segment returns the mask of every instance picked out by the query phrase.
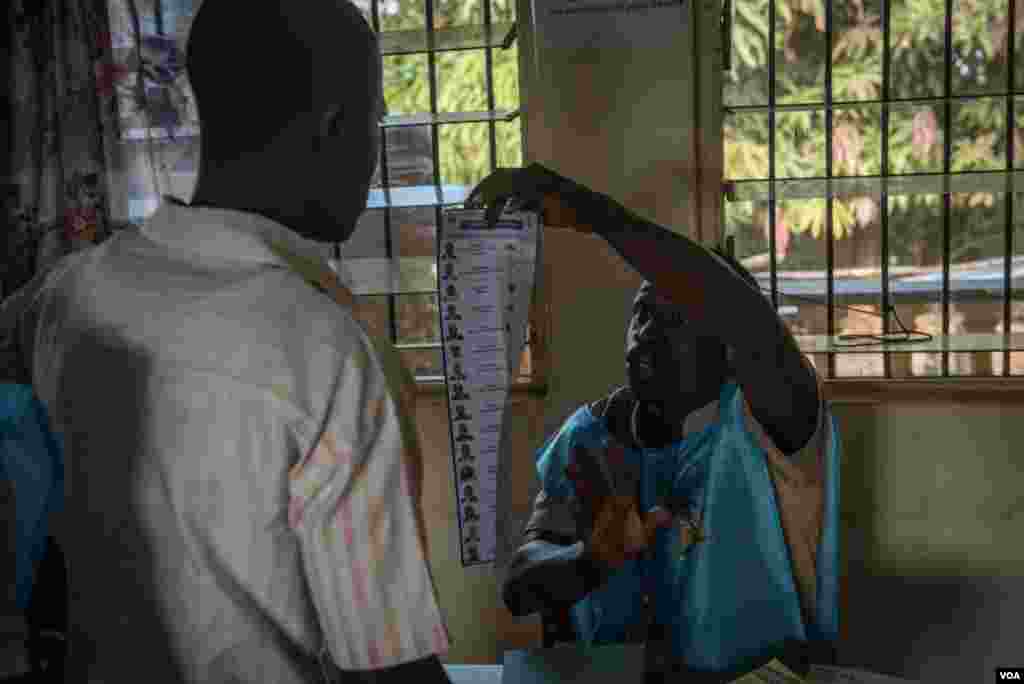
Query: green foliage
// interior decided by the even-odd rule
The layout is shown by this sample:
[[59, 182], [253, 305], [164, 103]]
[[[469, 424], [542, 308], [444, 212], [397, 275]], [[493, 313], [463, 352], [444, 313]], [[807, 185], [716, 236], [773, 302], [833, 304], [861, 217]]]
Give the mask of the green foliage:
[[[487, 111], [485, 51], [480, 50], [439, 53], [435, 54], [438, 112]], [[446, 184], [473, 185], [491, 172], [489, 129], [488, 123], [442, 125], [438, 129], [439, 156], [441, 181]], [[427, 55], [420, 54], [385, 57], [385, 97], [391, 113], [421, 113], [430, 111], [430, 91]], [[518, 53], [517, 45], [507, 49], [493, 49], [492, 54], [492, 74], [496, 109], [514, 110], [519, 107]], [[439, 0], [434, 3], [434, 28], [483, 24], [483, 4], [470, 0]], [[386, 2], [381, 2], [381, 30], [406, 30], [423, 29], [426, 25], [425, 4], [421, 1], [404, 0], [396, 3], [398, 12], [386, 14]], [[497, 157], [495, 164], [514, 166], [521, 164], [520, 125], [518, 119], [510, 123], [497, 123], [495, 132]], [[491, 0], [492, 21], [498, 23], [514, 21], [515, 5], [513, 0]]]
[[[768, 105], [768, 51], [773, 46], [777, 72], [776, 100], [780, 104], [823, 104], [825, 60], [831, 60], [834, 102], [852, 102], [881, 98], [883, 36], [879, 0], [832, 1], [833, 39], [831, 54], [826, 54], [824, 0], [776, 0], [776, 45], [770, 46], [767, 0], [734, 0], [733, 72], [726, 75], [725, 94], [727, 105]], [[952, 136], [951, 171], [1005, 170], [1006, 128], [1005, 98], [991, 98], [953, 102], [949, 132], [945, 130], [942, 103], [891, 106], [890, 110], [888, 160], [890, 173], [942, 172], [944, 137]], [[779, 111], [776, 116], [776, 178], [824, 177], [825, 154], [833, 154], [833, 173], [838, 176], [876, 175], [882, 173], [882, 121], [880, 105], [854, 105], [834, 109], [832, 141], [827, 140], [823, 110]], [[890, 7], [890, 98], [936, 97], [945, 94], [945, 0], [892, 0]], [[1008, 75], [1006, 0], [959, 0], [954, 4], [951, 84], [955, 95], [980, 96], [1006, 92]], [[725, 124], [725, 176], [733, 180], [768, 177], [768, 116], [760, 113], [729, 116]], [[941, 230], [934, 230], [941, 199], [936, 195], [900, 195], [889, 198], [892, 221], [908, 227], [891, 245], [898, 258], [917, 259], [941, 249]], [[1002, 231], [1003, 214], [989, 210], [998, 201], [991, 193], [970, 193], [954, 199], [955, 210], [972, 212], [953, 235], [953, 253], [970, 254], [974, 245], [991, 244], [991, 235]], [[876, 197], [836, 197], [833, 209], [834, 232], [839, 239], [877, 224], [879, 214]], [[785, 201], [783, 226], [792, 233], [820, 237], [824, 230], [824, 200]], [[767, 212], [739, 204], [729, 210], [729, 223], [765, 236]]]

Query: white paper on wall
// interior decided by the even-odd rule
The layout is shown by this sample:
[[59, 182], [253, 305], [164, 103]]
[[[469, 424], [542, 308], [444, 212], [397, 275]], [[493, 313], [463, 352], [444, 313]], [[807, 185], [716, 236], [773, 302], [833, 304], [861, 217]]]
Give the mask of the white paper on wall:
[[537, 38], [538, 47], [560, 49], [618, 47], [641, 48], [649, 46], [663, 46], [676, 39], [687, 24], [690, 0], [533, 0], [534, 34]]

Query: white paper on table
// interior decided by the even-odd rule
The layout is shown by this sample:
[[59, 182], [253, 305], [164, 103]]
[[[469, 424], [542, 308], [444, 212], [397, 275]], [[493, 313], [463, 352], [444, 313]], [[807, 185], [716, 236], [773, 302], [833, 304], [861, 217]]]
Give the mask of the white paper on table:
[[806, 680], [807, 684], [919, 684], [918, 680], [913, 680], [868, 672], [850, 668], [821, 665], [811, 665], [809, 674]]
[[438, 233], [438, 286], [444, 359], [462, 560], [464, 565], [494, 562], [497, 548], [497, 502], [499, 462], [507, 436], [503, 430], [510, 386], [519, 370], [538, 255], [539, 226], [535, 212], [504, 213], [494, 229], [487, 229], [483, 210], [447, 210]]
[[773, 660], [754, 671], [733, 680], [730, 684], [806, 684], [806, 680], [798, 676], [777, 659]]

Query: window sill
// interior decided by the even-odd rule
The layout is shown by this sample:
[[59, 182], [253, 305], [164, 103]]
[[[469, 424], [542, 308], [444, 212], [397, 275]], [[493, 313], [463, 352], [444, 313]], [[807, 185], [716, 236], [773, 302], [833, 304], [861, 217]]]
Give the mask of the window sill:
[[823, 381], [826, 399], [837, 404], [876, 404], [906, 402], [911, 403], [934, 402], [960, 404], [1024, 404], [1024, 376], [1009, 377], [966, 377], [891, 379], [876, 378], [868, 379], [833, 379]]
[[798, 335], [794, 336], [801, 351], [806, 354], [879, 354], [946, 353], [989, 353], [1007, 351], [1013, 352], [1024, 351], [1024, 333], [1012, 333], [1008, 335], [998, 334], [979, 334], [933, 335], [930, 339], [911, 343], [903, 342], [872, 342], [861, 344], [855, 342], [845, 343], [837, 336], [819, 335]]

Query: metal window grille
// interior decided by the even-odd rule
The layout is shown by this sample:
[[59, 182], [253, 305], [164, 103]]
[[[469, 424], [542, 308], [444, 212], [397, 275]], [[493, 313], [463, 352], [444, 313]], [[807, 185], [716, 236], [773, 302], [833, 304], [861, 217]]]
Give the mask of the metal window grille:
[[[518, 115], [518, 109], [506, 111], [496, 109], [493, 52], [510, 47], [515, 38], [514, 24], [494, 22], [491, 0], [482, 1], [483, 23], [435, 29], [435, 0], [425, 0], [425, 20], [423, 28], [403, 31], [382, 30], [381, 12], [382, 0], [372, 0], [369, 4], [371, 24], [379, 37], [383, 56], [425, 54], [429, 97], [429, 111], [387, 116], [383, 124], [379, 168], [379, 186], [372, 189], [367, 212], [381, 212], [383, 216], [385, 262], [398, 274], [399, 287], [395, 288], [393, 282], [381, 290], [358, 292], [363, 299], [386, 296], [388, 332], [400, 353], [430, 352], [440, 358], [439, 318], [435, 316], [435, 341], [413, 343], [403, 340], [399, 328], [400, 321], [399, 302], [402, 297], [430, 297], [434, 309], [438, 306], [436, 291], [436, 269], [428, 278], [422, 262], [418, 270], [412, 268], [412, 260], [401, 256], [395, 242], [395, 211], [403, 209], [433, 209], [434, 231], [441, 221], [444, 208], [461, 204], [472, 190], [471, 186], [445, 184], [442, 174], [439, 128], [443, 126], [460, 126], [485, 123], [487, 127], [487, 148], [490, 173], [498, 167], [496, 129], [499, 122], [513, 121]], [[438, 61], [441, 53], [464, 53], [471, 51], [483, 53], [486, 110], [469, 112], [442, 112], [439, 107]], [[417, 164], [402, 158], [401, 145], [396, 142], [405, 129], [424, 126], [430, 129], [430, 177], [417, 182], [426, 184], [409, 185], [395, 182], [395, 165], [403, 163], [415, 176]], [[419, 381], [441, 381], [444, 375], [416, 372]], [[341, 259], [341, 246], [336, 244], [335, 257]], [[428, 260], [433, 263], [436, 253]]]
[[[760, 114], [767, 116], [767, 177], [726, 181], [727, 201], [759, 201], [767, 204], [768, 275], [764, 284], [778, 310], [787, 288], [780, 284], [776, 233], [779, 203], [787, 198], [824, 198], [825, 279], [823, 296], [817, 301], [826, 307], [828, 337], [837, 336], [834, 202], [843, 194], [871, 193], [879, 198], [880, 244], [880, 287], [881, 335], [893, 332], [889, 312], [894, 296], [890, 274], [890, 198], [896, 194], [941, 194], [942, 240], [941, 317], [941, 335], [951, 335], [951, 199], [954, 193], [979, 190], [1003, 194], [1004, 219], [1002, 241], [1002, 323], [1004, 334], [1011, 330], [1013, 297], [1015, 201], [1020, 205], [1024, 183], [1020, 160], [1015, 158], [1015, 132], [1019, 126], [1018, 113], [1024, 103], [1019, 52], [1023, 49], [1013, 30], [1018, 24], [1018, 0], [1003, 0], [1007, 10], [1006, 63], [1005, 82], [980, 94], [957, 93], [954, 88], [954, 67], [959, 63], [954, 51], [954, 0], [944, 0], [943, 89], [940, 95], [921, 97], [894, 97], [892, 90], [892, 8], [898, 4], [892, 0], [879, 0], [873, 5], [880, 8], [881, 54], [881, 82], [879, 96], [873, 99], [835, 100], [833, 52], [836, 39], [834, 11], [843, 6], [832, 0], [822, 0], [824, 13], [823, 85], [820, 98], [797, 104], [779, 103], [780, 70], [777, 55], [780, 42], [779, 3], [769, 0], [764, 9], [767, 15], [767, 104], [724, 105], [725, 116]], [[1004, 169], [988, 171], [958, 171], [953, 169], [953, 107], [982, 100], [1000, 101], [1005, 105]], [[943, 112], [942, 172], [891, 173], [890, 157], [892, 136], [891, 111], [912, 105], [934, 105]], [[854, 107], [880, 109], [880, 167], [878, 175], [851, 176], [836, 173], [834, 158], [835, 112]], [[794, 112], [812, 112], [824, 116], [824, 175], [784, 179], [778, 176], [779, 154], [777, 139], [778, 118]], [[1002, 375], [1010, 375], [1010, 346], [1002, 346]], [[950, 376], [950, 351], [941, 352], [941, 376]], [[829, 347], [827, 376], [836, 377], [836, 352]], [[884, 353], [884, 377], [893, 377], [891, 354]], [[726, 17], [733, 11], [726, 0]], [[723, 23], [731, 32], [732, 20]]]

